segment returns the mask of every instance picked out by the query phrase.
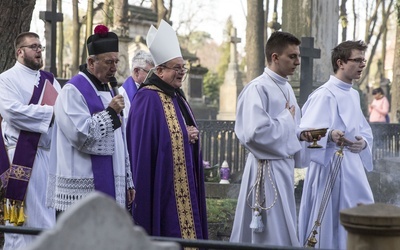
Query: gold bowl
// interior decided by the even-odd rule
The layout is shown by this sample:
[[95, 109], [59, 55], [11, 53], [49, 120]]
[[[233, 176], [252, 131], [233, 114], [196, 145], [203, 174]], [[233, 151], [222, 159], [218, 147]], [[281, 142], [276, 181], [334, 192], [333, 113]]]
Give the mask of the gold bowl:
[[327, 128], [319, 128], [321, 129], [317, 129], [307, 130], [303, 132], [310, 132], [312, 137], [313, 137], [313, 143], [307, 147], [310, 148], [322, 148], [322, 146], [317, 143], [319, 137], [323, 137], [325, 136], [327, 132]]

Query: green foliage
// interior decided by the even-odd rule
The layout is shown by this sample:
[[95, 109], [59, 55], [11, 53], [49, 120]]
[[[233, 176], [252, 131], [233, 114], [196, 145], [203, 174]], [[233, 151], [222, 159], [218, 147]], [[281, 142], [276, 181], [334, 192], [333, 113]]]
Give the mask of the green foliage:
[[233, 223], [234, 216], [236, 207], [237, 201], [236, 199], [208, 199], [206, 200], [207, 208], [207, 212], [208, 222], [211, 223], [225, 223], [229, 224]]
[[217, 105], [219, 100], [219, 89], [223, 82], [223, 78], [220, 77], [217, 73], [210, 71], [208, 71], [204, 77], [203, 86], [203, 92], [206, 97], [209, 98], [211, 104], [213, 105]]

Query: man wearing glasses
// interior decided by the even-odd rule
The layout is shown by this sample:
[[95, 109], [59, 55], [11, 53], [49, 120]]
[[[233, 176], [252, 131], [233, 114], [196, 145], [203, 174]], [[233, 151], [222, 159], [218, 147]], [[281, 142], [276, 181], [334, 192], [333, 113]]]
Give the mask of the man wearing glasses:
[[127, 129], [127, 139], [137, 196], [133, 205], [133, 216], [136, 223], [144, 228], [148, 234], [155, 236], [175, 237], [186, 239], [208, 239], [205, 197], [204, 180], [199, 138], [199, 133], [194, 116], [180, 89], [186, 73], [185, 62], [182, 57], [176, 33], [169, 24], [162, 20], [158, 29], [152, 26], [147, 35], [147, 44], [156, 66], [141, 86], [133, 99], [131, 112], [128, 118]]
[[[6, 225], [14, 225], [27, 227], [50, 228], [55, 224], [55, 214], [54, 209], [48, 208], [45, 203], [46, 192], [49, 169], [49, 162], [51, 137], [53, 129], [53, 105], [58, 93], [61, 89], [60, 85], [51, 73], [40, 70], [43, 65], [42, 53], [44, 50], [36, 33], [25, 32], [18, 35], [14, 42], [15, 53], [17, 61], [13, 67], [0, 75], [0, 111], [2, 118], [2, 136], [0, 140], [0, 175], [2, 187], [5, 191], [5, 201], [7, 205], [3, 212]], [[19, 234], [10, 234], [6, 233], [4, 249], [20, 249], [34, 240], [34, 236]]]
[[82, 71], [67, 82], [61, 91], [55, 106], [55, 126], [56, 132], [51, 152], [50, 162], [52, 167], [50, 171], [50, 184], [48, 190], [48, 204], [60, 212], [67, 210], [72, 204], [94, 191], [99, 191], [115, 199], [117, 203], [123, 207], [129, 207], [134, 198], [134, 192], [131, 172], [124, 141], [124, 132], [119, 115], [124, 107], [124, 101], [121, 95], [113, 96], [108, 83], [117, 70], [118, 58], [118, 38], [116, 34], [108, 31], [107, 26], [99, 25], [94, 29], [95, 33], [87, 39], [88, 58], [86, 67], [82, 67]]
[[123, 84], [119, 89], [119, 93], [124, 97], [125, 105], [124, 111], [123, 112], [125, 120], [128, 118], [132, 100], [137, 91], [137, 90], [144, 81], [146, 77], [150, 70], [154, 67], [154, 63], [150, 53], [140, 50], [132, 57], [132, 65], [131, 76], [128, 77]]
[[[362, 204], [374, 203], [373, 195], [365, 173], [373, 169], [372, 153], [373, 137], [371, 129], [360, 108], [360, 98], [358, 92], [352, 88], [353, 81], [359, 79], [366, 65], [365, 54], [368, 46], [362, 41], [345, 41], [338, 45], [332, 50], [331, 61], [334, 73], [327, 82], [311, 94], [302, 109], [301, 127], [328, 128], [328, 136], [322, 138], [319, 144], [323, 146], [322, 148], [309, 149], [311, 161], [305, 178], [299, 214], [299, 236], [302, 243], [307, 245], [307, 240], [312, 232], [318, 217], [323, 214], [316, 236], [317, 242], [316, 248], [331, 249], [346, 249], [347, 233], [339, 221], [339, 211]], [[343, 147], [343, 157], [339, 167], [331, 162], [339, 147]], [[333, 169], [339, 169], [336, 178], [332, 178]], [[328, 196], [324, 195], [329, 191], [333, 192]], [[323, 200], [327, 207], [321, 206]], [[329, 189], [324, 189], [329, 182]]]

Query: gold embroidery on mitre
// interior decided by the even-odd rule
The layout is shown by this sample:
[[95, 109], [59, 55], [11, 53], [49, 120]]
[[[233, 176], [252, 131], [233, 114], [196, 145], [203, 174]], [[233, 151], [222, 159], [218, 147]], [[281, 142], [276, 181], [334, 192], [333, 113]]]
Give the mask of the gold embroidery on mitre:
[[[158, 92], [163, 105], [164, 111], [170, 134], [172, 146], [174, 179], [174, 188], [181, 232], [183, 239], [197, 239], [194, 223], [192, 207], [190, 196], [189, 186], [186, 165], [183, 134], [182, 135], [181, 129], [175, 109], [171, 98], [162, 92]], [[151, 89], [159, 89], [154, 87]]]

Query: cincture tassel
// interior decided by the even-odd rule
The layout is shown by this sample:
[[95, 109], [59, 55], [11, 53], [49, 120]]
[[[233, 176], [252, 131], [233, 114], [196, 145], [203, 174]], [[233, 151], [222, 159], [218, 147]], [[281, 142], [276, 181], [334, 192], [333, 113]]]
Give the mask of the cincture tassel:
[[7, 199], [4, 199], [3, 202], [3, 220], [5, 221], [9, 221], [10, 219], [10, 215], [7, 202]]
[[[270, 165], [268, 160], [258, 160], [257, 173], [256, 179], [254, 184], [251, 188], [247, 196], [247, 202], [248, 206], [252, 209], [253, 213], [251, 222], [249, 226], [252, 229], [254, 233], [260, 233], [264, 231], [264, 225], [262, 219], [262, 214], [263, 210], [267, 211], [272, 208], [275, 204], [277, 200], [277, 190], [271, 176], [271, 172]], [[269, 207], [263, 207], [262, 205], [264, 204], [266, 199], [265, 194], [265, 172], [267, 170], [269, 179], [274, 190], [274, 199], [272, 203]], [[251, 195], [254, 191], [254, 197], [255, 201], [253, 207], [249, 202]], [[268, 168], [265, 170], [264, 168]]]
[[254, 230], [254, 232], [259, 233], [259, 232], [263, 232], [264, 228], [264, 225], [262, 221], [262, 216], [259, 210], [259, 208], [255, 208], [254, 210], [253, 208], [253, 214], [252, 219], [250, 224], [250, 228]]

